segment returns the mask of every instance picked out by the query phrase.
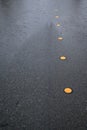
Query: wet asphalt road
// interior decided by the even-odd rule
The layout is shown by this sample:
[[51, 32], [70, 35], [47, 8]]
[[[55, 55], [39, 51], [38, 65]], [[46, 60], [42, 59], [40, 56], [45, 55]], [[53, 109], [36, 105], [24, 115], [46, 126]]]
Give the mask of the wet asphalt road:
[[[38, 0], [14, 0], [16, 1], [8, 0], [0, 0], [0, 130], [87, 130], [87, 0]], [[68, 95], [63, 92], [63, 88], [70, 87], [73, 89], [73, 93]], [[58, 58], [62, 55], [67, 56], [67, 60], [62, 61]], [[62, 41], [58, 41], [57, 38], [60, 36], [64, 37]], [[58, 23], [60, 23], [60, 27], [55, 26]], [[54, 18], [57, 14], [60, 18]]]

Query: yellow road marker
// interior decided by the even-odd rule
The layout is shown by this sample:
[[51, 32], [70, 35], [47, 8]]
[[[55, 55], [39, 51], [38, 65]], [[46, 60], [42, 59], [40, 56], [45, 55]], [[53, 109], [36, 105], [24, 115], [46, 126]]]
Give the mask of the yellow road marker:
[[58, 27], [60, 27], [60, 24], [58, 23], [55, 25]]
[[63, 40], [63, 37], [58, 37], [58, 40], [61, 40], [59, 41]]
[[65, 60], [68, 59], [64, 56], [60, 56], [60, 60]]
[[56, 15], [55, 17], [58, 18], [60, 17]]
[[71, 94], [73, 92], [72, 88], [65, 88], [64, 91], [66, 94]]

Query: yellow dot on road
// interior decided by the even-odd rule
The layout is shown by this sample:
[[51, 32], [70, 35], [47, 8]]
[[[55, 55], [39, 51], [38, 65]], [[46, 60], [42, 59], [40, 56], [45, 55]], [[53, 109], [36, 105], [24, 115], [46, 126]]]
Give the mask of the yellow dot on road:
[[59, 16], [54, 16], [57, 18], [59, 18]]
[[68, 59], [64, 56], [60, 56], [60, 60], [65, 60]]
[[61, 25], [58, 23], [55, 25], [58, 27]]
[[71, 94], [73, 92], [72, 88], [65, 88], [64, 91], [66, 94]]
[[58, 40], [61, 40], [59, 41], [63, 40], [63, 37], [58, 37]]

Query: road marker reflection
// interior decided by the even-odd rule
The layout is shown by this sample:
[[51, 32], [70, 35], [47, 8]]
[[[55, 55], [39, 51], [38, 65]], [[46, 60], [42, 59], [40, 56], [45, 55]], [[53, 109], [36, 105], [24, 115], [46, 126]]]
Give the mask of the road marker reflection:
[[57, 12], [59, 10], [57, 9], [53, 10]]

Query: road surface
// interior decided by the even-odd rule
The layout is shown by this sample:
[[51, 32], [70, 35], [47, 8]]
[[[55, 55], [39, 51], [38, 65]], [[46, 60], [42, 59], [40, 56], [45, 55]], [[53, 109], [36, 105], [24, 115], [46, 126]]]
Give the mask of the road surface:
[[[25, 0], [0, 0], [0, 130], [87, 130], [87, 0]], [[64, 89], [68, 87], [74, 91], [70, 94], [65, 94]], [[65, 56], [67, 60], [60, 60], [60, 56]], [[62, 40], [58, 40], [58, 37], [62, 37]], [[57, 23], [61, 25], [57, 27]]]

